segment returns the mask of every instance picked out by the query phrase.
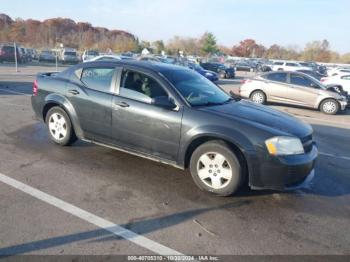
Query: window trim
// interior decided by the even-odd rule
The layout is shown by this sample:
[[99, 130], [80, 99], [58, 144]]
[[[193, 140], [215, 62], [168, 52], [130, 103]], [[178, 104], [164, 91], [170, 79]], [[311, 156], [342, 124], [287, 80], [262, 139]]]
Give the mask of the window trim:
[[119, 73], [118, 78], [116, 85], [116, 90], [115, 95], [119, 96], [119, 97], [132, 100], [141, 103], [149, 105], [152, 105], [152, 103], [148, 103], [144, 101], [128, 97], [126, 97], [120, 94], [120, 92], [121, 88], [125, 88], [121, 86], [122, 82], [123, 72], [126, 71], [130, 71], [138, 73], [143, 74], [151, 78], [159, 84], [167, 94], [169, 98], [173, 100], [176, 105], [176, 107], [171, 111], [179, 111], [180, 107], [179, 103], [172, 93], [170, 92], [169, 92], [168, 88], [151, 73], [139, 69], [137, 68], [124, 66], [119, 69], [121, 69]]
[[342, 80], [350, 80], [350, 75], [344, 75], [340, 77]]

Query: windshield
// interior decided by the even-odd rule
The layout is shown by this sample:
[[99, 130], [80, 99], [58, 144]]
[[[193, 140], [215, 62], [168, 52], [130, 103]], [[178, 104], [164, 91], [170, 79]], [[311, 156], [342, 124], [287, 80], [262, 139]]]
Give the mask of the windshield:
[[97, 56], [100, 54], [98, 52], [94, 51], [89, 51], [88, 50], [87, 55], [93, 56]]
[[201, 75], [197, 73], [190, 70], [182, 69], [177, 70], [170, 70], [162, 72], [163, 74], [173, 85], [188, 102], [191, 106], [202, 106], [217, 105], [225, 103], [231, 100], [230, 96], [228, 95], [214, 84]]

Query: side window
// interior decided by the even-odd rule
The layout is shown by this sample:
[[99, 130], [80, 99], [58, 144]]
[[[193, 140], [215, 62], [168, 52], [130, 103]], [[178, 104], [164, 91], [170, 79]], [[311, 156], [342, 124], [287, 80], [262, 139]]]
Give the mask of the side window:
[[286, 63], [286, 66], [290, 66], [294, 67], [299, 66], [297, 64], [293, 63]]
[[115, 71], [115, 68], [104, 68], [100, 67], [102, 68], [84, 68], [81, 77], [81, 81], [88, 87], [92, 89], [104, 92], [110, 92], [111, 84], [112, 79]]
[[274, 65], [283, 65], [283, 62], [275, 62]]
[[147, 75], [138, 72], [128, 71], [124, 71], [122, 76], [120, 92], [120, 95], [125, 97], [147, 103], [151, 103], [153, 98], [158, 97], [168, 97], [168, 95], [160, 84], [155, 80]]
[[350, 75], [346, 75], [346, 76], [341, 77], [341, 79], [346, 80], [350, 80]]
[[303, 86], [310, 87], [312, 86], [313, 82], [309, 79], [303, 76], [295, 74], [291, 74], [290, 80], [291, 82], [291, 84]]
[[271, 73], [273, 74], [269, 74], [266, 76], [266, 80], [267, 79], [271, 81], [281, 82], [285, 83], [287, 80], [287, 73]]

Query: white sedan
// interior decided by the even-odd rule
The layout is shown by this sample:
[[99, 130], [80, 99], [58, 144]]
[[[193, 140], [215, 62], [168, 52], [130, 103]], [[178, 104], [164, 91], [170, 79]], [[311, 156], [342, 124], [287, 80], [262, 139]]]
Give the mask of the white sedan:
[[349, 76], [350, 72], [350, 69], [349, 68], [345, 68], [346, 67], [342, 68], [335, 68], [328, 70], [327, 74], [328, 74], [329, 77], [333, 77], [334, 76], [348, 74]]
[[290, 71], [307, 70], [311, 70], [313, 69], [309, 67], [305, 67], [300, 64], [296, 62], [288, 62], [276, 61], [278, 62], [274, 62], [274, 63], [272, 66], [272, 70], [275, 71]]
[[321, 79], [321, 82], [325, 84], [326, 85], [338, 85], [342, 86], [343, 90], [348, 92], [349, 94], [350, 92], [350, 74], [340, 74], [330, 77], [326, 77]]

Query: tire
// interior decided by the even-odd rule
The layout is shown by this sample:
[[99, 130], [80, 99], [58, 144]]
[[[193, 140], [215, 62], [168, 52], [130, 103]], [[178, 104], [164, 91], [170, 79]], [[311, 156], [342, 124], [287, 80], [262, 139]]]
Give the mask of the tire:
[[260, 104], [265, 104], [266, 102], [266, 95], [263, 91], [259, 90], [252, 92], [250, 96], [250, 100], [255, 103]]
[[219, 196], [227, 196], [231, 195], [237, 191], [242, 183], [243, 179], [243, 174], [240, 162], [236, 156], [226, 143], [222, 141], [209, 141], [199, 146], [192, 154], [190, 162], [190, 171], [195, 184], [202, 190], [210, 192]]
[[226, 73], [222, 71], [219, 73], [219, 77], [222, 79], [225, 79], [226, 77]]
[[73, 144], [77, 139], [76, 135], [72, 126], [71, 120], [70, 119], [68, 115], [62, 108], [58, 107], [52, 107], [48, 112], [46, 116], [45, 122], [48, 128], [50, 139], [55, 143], [62, 146], [67, 146]]
[[339, 104], [336, 100], [332, 99], [326, 99], [321, 103], [320, 108], [320, 110], [324, 113], [329, 115], [333, 115], [337, 114], [340, 108]]

